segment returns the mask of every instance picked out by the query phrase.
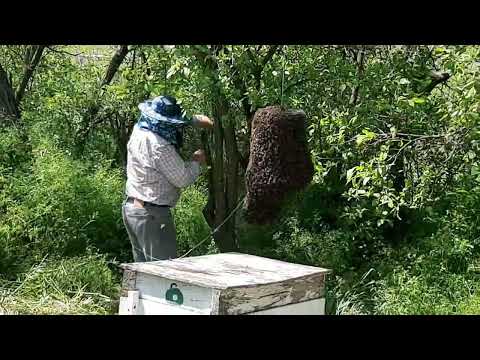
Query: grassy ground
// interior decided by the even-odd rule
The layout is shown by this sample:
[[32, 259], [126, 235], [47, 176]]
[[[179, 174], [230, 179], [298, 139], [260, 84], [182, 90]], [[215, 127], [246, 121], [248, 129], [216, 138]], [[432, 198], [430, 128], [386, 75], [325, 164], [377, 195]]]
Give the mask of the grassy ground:
[[[44, 257], [41, 261], [35, 261], [32, 266], [17, 274], [14, 280], [8, 280], [0, 275], [0, 313], [15, 314], [56, 315], [54, 314], [103, 315], [116, 314], [118, 310], [121, 280], [121, 273], [118, 267], [119, 262], [110, 256], [100, 254], [93, 247], [88, 249], [86, 254], [66, 257], [61, 255]], [[201, 212], [202, 207], [206, 200], [205, 194], [194, 187], [190, 187], [184, 191], [174, 213], [177, 230], [177, 238], [179, 245], [179, 254], [193, 247], [192, 241], [205, 237], [209, 230]], [[210, 244], [206, 244], [197, 250], [192, 256], [213, 251]]]

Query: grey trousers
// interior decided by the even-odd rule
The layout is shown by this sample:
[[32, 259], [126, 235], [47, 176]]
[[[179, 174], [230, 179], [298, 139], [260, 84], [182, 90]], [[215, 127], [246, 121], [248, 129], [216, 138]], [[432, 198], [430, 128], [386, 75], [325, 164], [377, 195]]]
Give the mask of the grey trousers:
[[169, 208], [163, 207], [156, 207], [147, 205], [143, 208], [136, 208], [132, 203], [124, 202], [122, 209], [122, 217], [131, 243], [135, 262], [155, 261], [168, 259], [176, 257], [176, 231], [172, 215]]

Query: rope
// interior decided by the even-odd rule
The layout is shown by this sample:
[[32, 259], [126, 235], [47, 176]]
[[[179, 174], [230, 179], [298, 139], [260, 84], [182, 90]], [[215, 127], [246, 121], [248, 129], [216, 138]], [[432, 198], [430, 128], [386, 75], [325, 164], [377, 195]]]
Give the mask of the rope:
[[283, 97], [284, 87], [285, 71], [285, 67], [286, 59], [285, 50], [283, 46], [282, 48], [283, 58], [282, 75], [281, 87], [280, 104], [282, 108], [283, 106]]
[[[176, 259], [179, 259], [184, 258], [201, 245], [211, 238], [239, 209], [244, 202], [246, 197], [244, 196], [243, 198], [230, 213], [226, 218], [203, 239], [199, 242], [193, 247], [184, 254], [181, 256]], [[166, 259], [159, 259], [149, 255], [148, 257], [152, 260], [159, 261], [163, 261]], [[142, 252], [145, 250], [134, 246], [132, 243], [132, 247], [137, 250]], [[169, 259], [172, 260], [176, 260], [174, 259]]]
[[231, 212], [224, 220], [223, 222], [210, 232], [210, 234], [188, 251], [180, 257], [178, 258], [182, 258], [186, 256], [201, 245], [202, 244], [208, 239], [212, 237], [238, 210], [243, 203], [245, 199], [245, 197], [243, 197], [243, 198]]

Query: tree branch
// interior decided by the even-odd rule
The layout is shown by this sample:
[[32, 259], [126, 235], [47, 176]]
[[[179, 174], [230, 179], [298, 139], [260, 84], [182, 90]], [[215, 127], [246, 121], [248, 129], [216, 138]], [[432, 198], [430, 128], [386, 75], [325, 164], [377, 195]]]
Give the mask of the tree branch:
[[261, 68], [263, 72], [263, 69], [266, 65], [272, 58], [275, 53], [280, 46], [278, 45], [272, 45], [269, 50], [261, 62]]
[[83, 53], [76, 53], [76, 54], [69, 52], [65, 50], [59, 50], [54, 48], [50, 46], [46, 46], [46, 49], [52, 52], [53, 52], [66, 55], [73, 56], [75, 57], [80, 55]]
[[251, 48], [247, 48], [246, 53], [249, 58], [250, 61], [256, 69], [258, 66], [257, 58], [253, 55], [253, 54], [250, 49]]
[[116, 51], [111, 60], [109, 64], [109, 66], [106, 72], [101, 84], [101, 88], [106, 87], [104, 86], [109, 85], [114, 76], [117, 72], [119, 68], [126, 56], [129, 52], [128, 45], [121, 45], [117, 51]]
[[[101, 109], [98, 99], [92, 103], [86, 111], [84, 117], [84, 127], [80, 129], [77, 135], [77, 139], [79, 147], [82, 148], [86, 140], [87, 136], [94, 127], [102, 122], [104, 119], [103, 117], [97, 118], [97, 116]], [[114, 76], [117, 72], [129, 51], [128, 45], [121, 45], [117, 51], [116, 51], [111, 60], [101, 84], [100, 90], [102, 91], [104, 87], [110, 84]]]
[[40, 63], [45, 46], [43, 44], [38, 46], [33, 46], [26, 51], [30, 52], [32, 53], [27, 53], [27, 57], [32, 59], [31, 61], [26, 59], [25, 66], [25, 70], [23, 75], [22, 80], [16, 92], [15, 99], [17, 107], [19, 106], [22, 99], [24, 95], [26, 87], [33, 76], [35, 70], [39, 63]]
[[428, 94], [438, 85], [444, 83], [448, 81], [450, 77], [450, 74], [446, 72], [436, 71], [432, 71], [429, 76], [430, 76], [431, 81], [430, 82], [422, 92], [422, 94]]
[[308, 78], [303, 78], [295, 82], [290, 84], [286, 87], [285, 86], [284, 94], [287, 94], [292, 88], [301, 84], [304, 84], [313, 81], [317, 80], [316, 79]]
[[[364, 48], [357, 50], [356, 56], [357, 70], [357, 75], [358, 81], [362, 78], [363, 74], [364, 66], [365, 52]], [[359, 93], [360, 87], [359, 83], [353, 88], [350, 100], [350, 105], [356, 106], [355, 105], [357, 104]]]

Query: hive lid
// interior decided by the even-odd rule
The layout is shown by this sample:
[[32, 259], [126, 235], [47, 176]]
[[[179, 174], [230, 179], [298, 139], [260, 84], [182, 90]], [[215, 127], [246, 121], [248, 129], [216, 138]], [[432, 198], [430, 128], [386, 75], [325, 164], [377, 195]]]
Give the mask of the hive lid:
[[121, 264], [122, 268], [142, 273], [149, 274], [199, 286], [221, 289], [267, 284], [280, 282], [298, 278], [306, 277], [310, 275], [327, 274], [330, 270], [322, 268], [296, 264], [240, 253], [225, 253], [219, 254], [142, 263]]

